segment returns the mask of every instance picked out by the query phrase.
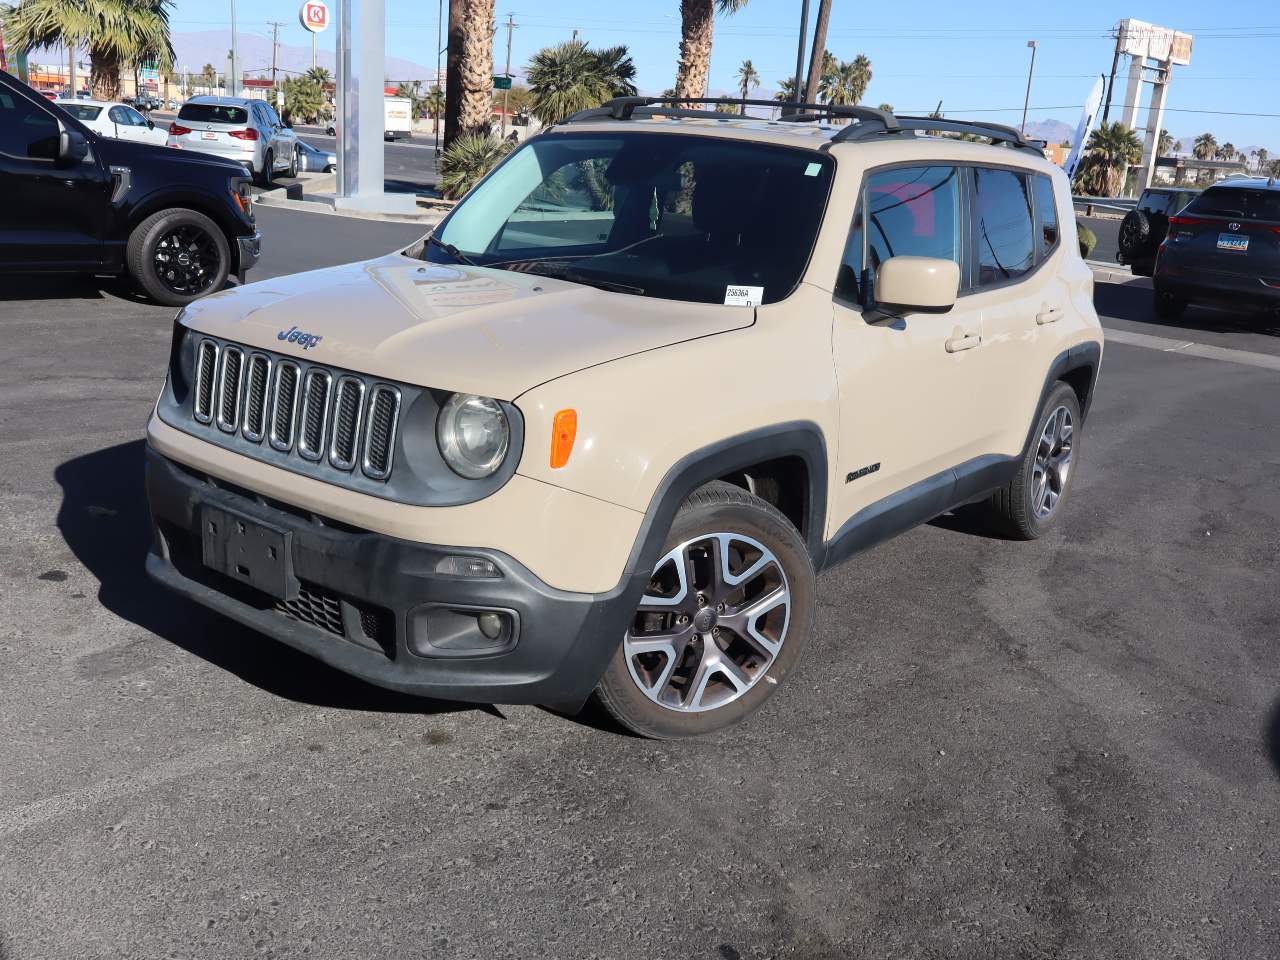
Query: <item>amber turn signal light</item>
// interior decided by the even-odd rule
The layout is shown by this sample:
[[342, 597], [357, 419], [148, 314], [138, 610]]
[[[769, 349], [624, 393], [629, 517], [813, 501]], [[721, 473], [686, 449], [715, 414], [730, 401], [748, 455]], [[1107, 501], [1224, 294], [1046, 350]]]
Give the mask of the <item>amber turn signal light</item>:
[[559, 469], [566, 465], [572, 451], [576, 436], [577, 422], [577, 414], [575, 409], [564, 409], [556, 413], [553, 419], [550, 464], [551, 469]]

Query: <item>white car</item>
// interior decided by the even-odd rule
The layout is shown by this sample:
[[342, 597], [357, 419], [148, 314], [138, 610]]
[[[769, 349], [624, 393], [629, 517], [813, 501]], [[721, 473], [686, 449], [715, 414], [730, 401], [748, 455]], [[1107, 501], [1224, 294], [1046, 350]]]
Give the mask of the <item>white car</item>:
[[87, 127], [104, 136], [162, 146], [166, 144], [167, 134], [165, 130], [156, 128], [155, 124], [131, 106], [121, 103], [87, 99], [58, 99], [56, 103]]

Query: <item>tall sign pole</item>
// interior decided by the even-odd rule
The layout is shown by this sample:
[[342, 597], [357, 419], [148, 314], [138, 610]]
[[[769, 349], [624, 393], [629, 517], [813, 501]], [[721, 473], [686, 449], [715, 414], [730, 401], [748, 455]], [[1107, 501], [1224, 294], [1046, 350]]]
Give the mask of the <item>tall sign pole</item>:
[[231, 26], [230, 75], [227, 79], [227, 96], [240, 96], [240, 68], [237, 45], [236, 18], [235, 0], [230, 0]]
[[503, 114], [501, 124], [501, 138], [505, 140], [508, 115], [511, 74], [511, 64], [512, 32], [514, 28], [513, 14], [508, 13], [507, 34], [506, 64], [504, 76], [508, 82], [504, 90], [503, 105]]

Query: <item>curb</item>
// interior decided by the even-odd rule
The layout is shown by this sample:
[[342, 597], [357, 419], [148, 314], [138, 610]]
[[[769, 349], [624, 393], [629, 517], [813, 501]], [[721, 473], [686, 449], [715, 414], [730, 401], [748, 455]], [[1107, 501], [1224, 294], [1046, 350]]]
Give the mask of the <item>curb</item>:
[[300, 200], [277, 195], [285, 193], [281, 190], [273, 190], [262, 193], [257, 201], [265, 206], [292, 209], [336, 217], [387, 222], [417, 224], [430, 227], [438, 223], [444, 218], [445, 213], [440, 211], [425, 211], [415, 214], [390, 214], [347, 209], [339, 211], [332, 204], [314, 200]]
[[1144, 276], [1134, 276], [1129, 267], [1103, 261], [1085, 260], [1093, 273], [1095, 282], [1128, 286], [1138, 289], [1152, 289], [1152, 279]]

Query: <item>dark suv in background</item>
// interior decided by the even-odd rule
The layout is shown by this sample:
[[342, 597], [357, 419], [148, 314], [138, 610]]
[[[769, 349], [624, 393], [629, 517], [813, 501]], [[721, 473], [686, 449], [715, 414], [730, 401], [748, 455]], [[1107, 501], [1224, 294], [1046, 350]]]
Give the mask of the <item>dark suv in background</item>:
[[1168, 235], [1160, 249], [1154, 275], [1155, 310], [1160, 317], [1177, 317], [1190, 302], [1215, 303], [1226, 306], [1246, 305], [1280, 312], [1280, 186], [1275, 179], [1243, 178], [1223, 181], [1207, 189], [1179, 213], [1170, 218]]
[[1118, 235], [1118, 262], [1129, 265], [1135, 275], [1149, 277], [1153, 275], [1157, 252], [1167, 233], [1169, 218], [1179, 212], [1199, 194], [1200, 190], [1192, 188], [1148, 188], [1142, 193], [1134, 210], [1127, 213], [1121, 222]]
[[222, 288], [231, 272], [242, 277], [259, 259], [260, 237], [254, 221], [248, 173], [242, 164], [154, 145], [102, 137], [7, 73], [0, 72], [0, 261], [0, 274], [52, 271], [129, 275], [151, 299], [175, 307]]

